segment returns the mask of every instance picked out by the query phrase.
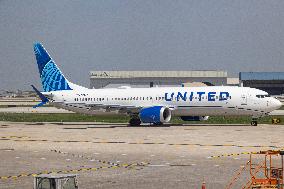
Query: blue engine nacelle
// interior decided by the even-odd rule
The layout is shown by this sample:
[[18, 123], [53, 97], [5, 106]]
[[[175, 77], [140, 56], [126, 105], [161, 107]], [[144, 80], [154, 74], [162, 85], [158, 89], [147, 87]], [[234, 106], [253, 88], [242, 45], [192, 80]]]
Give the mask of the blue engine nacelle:
[[180, 118], [184, 121], [201, 121], [208, 120], [209, 116], [181, 116]]
[[154, 107], [150, 107], [141, 109], [141, 110], [139, 114], [140, 120], [144, 123], [154, 123], [156, 124], [168, 122], [171, 120], [171, 112], [169, 108], [161, 106], [152, 106]]

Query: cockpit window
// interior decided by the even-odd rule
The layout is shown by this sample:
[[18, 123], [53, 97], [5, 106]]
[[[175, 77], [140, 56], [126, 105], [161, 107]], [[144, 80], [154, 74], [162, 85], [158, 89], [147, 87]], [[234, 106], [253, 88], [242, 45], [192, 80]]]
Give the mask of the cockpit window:
[[257, 98], [261, 98], [270, 97], [270, 95], [256, 95]]

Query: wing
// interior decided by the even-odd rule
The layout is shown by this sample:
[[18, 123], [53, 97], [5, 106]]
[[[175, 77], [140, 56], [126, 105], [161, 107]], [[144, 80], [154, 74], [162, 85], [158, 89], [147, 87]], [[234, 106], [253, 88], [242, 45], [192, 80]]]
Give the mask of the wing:
[[87, 105], [85, 106], [89, 107], [90, 112], [92, 110], [100, 110], [104, 109], [106, 112], [117, 111], [120, 113], [139, 113], [139, 111], [144, 107], [138, 106], [129, 106], [117, 105], [113, 105], [97, 104], [93, 104], [91, 105]]

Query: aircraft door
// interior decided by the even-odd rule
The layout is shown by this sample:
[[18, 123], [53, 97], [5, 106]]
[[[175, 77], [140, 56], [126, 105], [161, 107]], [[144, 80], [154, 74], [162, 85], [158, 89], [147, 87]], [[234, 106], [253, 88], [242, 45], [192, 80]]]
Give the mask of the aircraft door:
[[66, 101], [66, 100], [63, 94], [59, 94], [57, 95], [56, 96], [55, 101], [61, 103]]
[[52, 95], [52, 102], [55, 102], [60, 103], [64, 102], [64, 96], [61, 94], [56, 94]]
[[66, 100], [65, 96], [62, 94], [62, 102], [65, 102]]
[[241, 105], [247, 105], [247, 99], [248, 101], [247, 97], [247, 94], [242, 94], [241, 97]]

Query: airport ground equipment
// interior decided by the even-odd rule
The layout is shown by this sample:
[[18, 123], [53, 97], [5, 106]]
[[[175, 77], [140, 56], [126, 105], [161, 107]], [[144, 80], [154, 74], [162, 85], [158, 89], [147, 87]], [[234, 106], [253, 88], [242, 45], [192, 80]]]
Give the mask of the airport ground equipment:
[[231, 189], [235, 187], [236, 183], [245, 172], [247, 172], [249, 178], [245, 183], [241, 185], [240, 189], [270, 189], [275, 188], [280, 189], [284, 189], [283, 169], [284, 161], [283, 162], [284, 151], [276, 151], [271, 150], [267, 151], [261, 151], [257, 153], [250, 153], [250, 160], [243, 166], [237, 171], [225, 188], [227, 189]]
[[75, 174], [43, 174], [36, 176], [34, 179], [34, 189], [79, 189], [78, 184], [77, 175]]
[[279, 118], [272, 118], [272, 124], [277, 124], [281, 123], [281, 119]]

